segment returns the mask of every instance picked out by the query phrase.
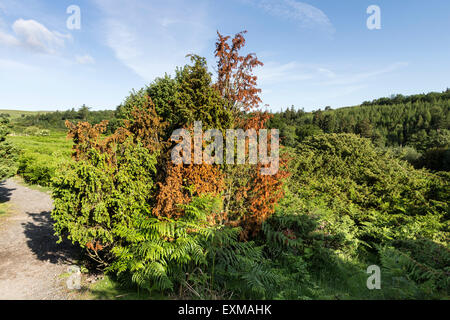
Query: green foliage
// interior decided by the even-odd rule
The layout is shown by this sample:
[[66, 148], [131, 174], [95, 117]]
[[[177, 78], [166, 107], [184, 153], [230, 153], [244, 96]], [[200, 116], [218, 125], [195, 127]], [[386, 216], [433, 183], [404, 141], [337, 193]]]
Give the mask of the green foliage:
[[211, 74], [207, 71], [206, 59], [195, 55], [190, 56], [193, 65], [188, 65], [177, 72], [177, 81], [179, 85], [177, 104], [178, 106], [177, 111], [183, 119], [179, 125], [185, 124], [192, 125], [194, 121], [202, 121], [204, 128], [230, 128], [232, 121], [232, 113], [225, 108], [226, 103], [221, 96], [219, 91], [212, 86]]
[[[177, 220], [166, 218], [160, 219], [141, 213], [133, 217], [133, 227], [123, 231], [127, 241], [116, 245], [112, 251], [116, 259], [107, 270], [116, 272], [120, 276], [123, 272], [130, 276], [132, 281], [142, 288], [150, 290], [154, 289], [161, 290], [172, 290], [177, 286], [183, 286], [187, 275], [197, 266], [205, 264], [206, 253], [201, 245], [201, 239], [208, 236], [210, 229], [206, 223], [207, 215], [214, 211], [215, 200], [206, 196], [205, 198], [195, 198], [193, 202], [187, 206], [188, 214]], [[131, 233], [134, 237], [128, 237]]]
[[57, 165], [53, 162], [48, 163], [46, 159], [35, 154], [26, 153], [21, 155], [18, 162], [18, 172], [24, 179], [28, 183], [33, 184], [37, 184], [43, 186], [51, 186], [51, 180], [55, 174], [57, 167]]
[[370, 138], [375, 145], [381, 147], [400, 147], [407, 146], [416, 150], [418, 154], [423, 154], [422, 158], [418, 159], [417, 154], [411, 154], [413, 157], [411, 163], [418, 167], [424, 167], [434, 170], [448, 170], [448, 150], [450, 142], [450, 107], [449, 90], [441, 93], [432, 92], [426, 95], [420, 95], [404, 96], [398, 95], [391, 98], [384, 98], [364, 103], [360, 106], [341, 108], [334, 110], [329, 109], [324, 111], [318, 110], [309, 113], [291, 108], [279, 113], [275, 113], [270, 126], [279, 129], [281, 138], [285, 145], [294, 147], [298, 141], [304, 140], [306, 136], [316, 135], [322, 132], [329, 133], [354, 133], [366, 138]]
[[96, 282], [90, 286], [88, 291], [81, 297], [81, 300], [149, 300], [162, 300], [166, 298], [166, 297], [160, 294], [149, 293], [138, 290], [134, 287], [128, 284], [117, 281], [116, 277], [110, 276], [105, 276], [104, 278]]
[[17, 168], [17, 160], [19, 152], [17, 148], [12, 144], [6, 140], [8, 133], [10, 132], [9, 121], [6, 117], [0, 117], [0, 180], [7, 178], [16, 174]]
[[61, 166], [65, 161], [70, 161], [71, 147], [71, 141], [67, 140], [64, 134], [52, 132], [47, 136], [29, 136], [19, 135], [9, 136], [8, 139], [22, 151], [18, 157], [17, 163], [18, 167], [18, 174], [22, 176], [27, 183], [36, 184], [43, 186], [51, 186], [51, 180], [55, 175], [57, 168]]
[[52, 216], [55, 221], [55, 230], [60, 239], [65, 236], [74, 243], [78, 243], [82, 248], [86, 248], [90, 257], [105, 267], [110, 261], [112, 250], [116, 247], [120, 247], [123, 242], [134, 241], [142, 236], [135, 232], [135, 225], [141, 215], [148, 211], [146, 204], [154, 187], [153, 178], [155, 173], [156, 155], [149, 154], [148, 150], [139, 145], [134, 146], [129, 140], [118, 148], [114, 154], [116, 165], [111, 165], [112, 155], [101, 153], [93, 149], [89, 151], [89, 158], [81, 161], [68, 163], [60, 169], [53, 181], [53, 195], [55, 208], [52, 212]]
[[342, 258], [354, 255], [358, 246], [357, 229], [352, 220], [348, 216], [340, 217], [322, 203], [310, 201], [288, 191], [285, 197], [278, 207], [276, 214], [266, 221], [263, 225], [263, 238], [259, 240], [265, 243], [265, 250], [267, 257], [276, 264], [276, 268], [288, 278], [280, 287], [277, 296], [283, 299], [301, 299], [326, 298], [325, 288], [321, 276], [325, 275], [327, 285], [331, 282], [340, 282], [342, 287], [347, 283], [354, 268], [342, 267]]
[[24, 130], [24, 134], [26, 135], [37, 136], [47, 136], [50, 134], [49, 130], [45, 129], [41, 129], [37, 127], [31, 126], [32, 127], [28, 127]]
[[448, 145], [444, 147], [432, 148], [424, 152], [423, 156], [415, 161], [416, 165], [420, 167], [425, 167], [437, 171], [450, 171], [450, 146]]
[[[128, 96], [127, 96], [122, 104], [118, 106], [115, 113], [118, 119], [122, 121], [125, 119], [132, 119], [132, 112], [135, 107], [142, 109], [147, 102], [147, 98], [148, 94], [145, 88], [143, 88], [137, 91], [133, 89]], [[154, 81], [158, 83], [158, 79]]]
[[210, 284], [217, 290], [221, 292], [231, 292], [236, 295], [243, 298], [270, 298], [271, 290], [277, 281], [276, 275], [270, 268], [269, 262], [263, 255], [262, 246], [258, 246], [253, 242], [242, 242], [239, 240], [240, 228], [234, 228], [222, 226], [211, 233], [210, 237], [204, 240], [203, 242], [208, 254], [210, 280]]
[[395, 147], [390, 149], [390, 150], [394, 156], [394, 157], [399, 159], [404, 160], [414, 165], [417, 164], [422, 155], [415, 149], [412, 147], [407, 146], [405, 147]]
[[[239, 242], [240, 229], [217, 225], [209, 225], [208, 218], [212, 215], [221, 211], [221, 199], [205, 195], [201, 197], [194, 197], [191, 203], [184, 206], [187, 214], [176, 220], [165, 218], [160, 219], [143, 215], [134, 217], [135, 227], [134, 233], [136, 237], [125, 242], [121, 245], [116, 245], [112, 251], [116, 259], [106, 270], [117, 273], [120, 277], [129, 279], [136, 285], [147, 290], [172, 291], [177, 288], [180, 294], [195, 298], [216, 298], [225, 296], [229, 292], [240, 297], [249, 298], [269, 298], [277, 281], [277, 276], [270, 267], [270, 263], [263, 255], [262, 247], [257, 247], [251, 242]], [[132, 230], [127, 230], [128, 235]]]
[[295, 131], [296, 137], [297, 135], [297, 140], [301, 142], [302, 141], [308, 137], [311, 136], [317, 135], [323, 132], [319, 127], [313, 124], [305, 124], [305, 125], [298, 127]]
[[385, 280], [387, 289], [385, 293], [387, 296], [396, 299], [436, 299], [443, 296], [449, 296], [450, 292], [450, 283], [449, 279], [450, 265], [450, 253], [449, 249], [426, 239], [420, 239], [415, 241], [407, 240], [395, 241], [392, 246], [384, 246], [379, 249], [380, 258], [382, 267], [382, 273]]
[[447, 194], [436, 194], [435, 190], [443, 185], [448, 185], [448, 181], [443, 180], [438, 176], [423, 171], [415, 170], [411, 165], [396, 159], [372, 146], [369, 140], [360, 138], [350, 134], [312, 136], [296, 149], [298, 155], [293, 166], [292, 188], [302, 199], [322, 199], [328, 208], [332, 209], [336, 215], [350, 217], [359, 227], [359, 238], [365, 241], [382, 241], [394, 238], [405, 238], [425, 237], [442, 242], [448, 234], [448, 225], [445, 221], [448, 210]]
[[[396, 158], [388, 151], [375, 148], [370, 141], [352, 134], [325, 134], [308, 137], [291, 152], [295, 158], [291, 163], [291, 176], [288, 183], [289, 191], [277, 209], [277, 213], [263, 225], [266, 247], [273, 253], [283, 255], [289, 252], [304, 259], [314, 284], [320, 288], [319, 295], [325, 297], [332, 293], [342, 295], [340, 299], [364, 294], [361, 287], [366, 276], [362, 273], [369, 264], [382, 265], [383, 291], [369, 294], [374, 298], [434, 298], [448, 295], [448, 226], [449, 181], [447, 173], [432, 174], [424, 170], [417, 170], [407, 163]], [[346, 289], [349, 295], [343, 294]]]
[[47, 135], [47, 130], [65, 130], [65, 121], [68, 120], [72, 122], [84, 121], [93, 124], [91, 125], [97, 124], [103, 120], [108, 120], [109, 122], [107, 130], [107, 133], [112, 133], [117, 125], [117, 121], [115, 115], [115, 111], [109, 110], [97, 111], [93, 111], [87, 106], [84, 105], [77, 110], [73, 109], [64, 111], [29, 113], [31, 112], [23, 112], [23, 115], [14, 119], [13, 123], [16, 131], [22, 133], [30, 135]]
[[194, 124], [194, 121], [202, 121], [204, 128], [229, 128], [232, 121], [231, 113], [225, 107], [226, 104], [218, 92], [212, 85], [212, 80], [211, 75], [208, 71], [205, 58], [194, 55], [190, 56], [192, 64], [176, 70], [176, 75], [174, 79], [167, 75], [164, 77], [155, 79], [148, 87], [135, 91], [133, 90], [125, 100], [117, 109], [116, 114], [119, 119], [130, 119], [132, 110], [135, 106], [141, 108], [145, 103], [147, 95], [151, 98], [155, 106], [157, 114], [165, 120], [169, 124], [165, 138], [169, 138], [173, 130]]
[[441, 93], [435, 92], [431, 92], [427, 94], [417, 94], [408, 96], [404, 96], [400, 94], [394, 95], [387, 97], [376, 99], [370, 102], [366, 101], [362, 103], [363, 106], [378, 105], [393, 105], [401, 103], [405, 103], [428, 102], [435, 102], [441, 99], [450, 99], [450, 90], [448, 89]]

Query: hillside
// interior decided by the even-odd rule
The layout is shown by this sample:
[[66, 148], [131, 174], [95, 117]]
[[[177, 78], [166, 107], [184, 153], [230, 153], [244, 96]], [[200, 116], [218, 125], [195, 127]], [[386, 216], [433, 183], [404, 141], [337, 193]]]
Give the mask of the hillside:
[[20, 118], [28, 116], [35, 116], [48, 113], [50, 113], [53, 111], [30, 111], [18, 110], [0, 109], [0, 115], [3, 115], [8, 116], [8, 114], [10, 118], [14, 120]]
[[395, 96], [391, 98], [381, 98], [358, 106], [335, 109], [318, 110], [311, 112], [306, 112], [302, 110], [288, 109], [282, 112], [275, 113], [270, 125], [273, 128], [279, 128], [281, 137], [285, 145], [293, 147], [307, 137], [321, 133], [353, 133], [372, 140], [375, 145], [382, 148], [390, 148], [418, 167], [427, 167], [434, 170], [443, 170], [448, 171], [450, 167], [450, 153], [449, 149], [450, 139], [450, 90], [439, 93], [433, 92], [426, 94], [407, 96]]

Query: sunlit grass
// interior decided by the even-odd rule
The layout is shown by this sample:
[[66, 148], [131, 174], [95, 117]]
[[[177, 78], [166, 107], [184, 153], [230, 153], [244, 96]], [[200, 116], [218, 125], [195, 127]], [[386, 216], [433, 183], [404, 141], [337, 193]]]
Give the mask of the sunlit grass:
[[68, 139], [66, 132], [60, 131], [51, 131], [49, 136], [36, 136], [17, 134], [8, 135], [7, 139], [15, 145], [19, 149], [20, 153], [18, 164], [19, 164], [19, 175], [22, 176], [27, 184], [34, 184], [49, 187], [56, 170], [65, 162], [71, 159], [72, 140]]
[[81, 299], [96, 300], [157, 300], [168, 299], [161, 294], [153, 293], [151, 294], [147, 291], [139, 290], [135, 288], [130, 288], [122, 285], [110, 277], [106, 276], [102, 279], [89, 286], [83, 295]]
[[8, 210], [8, 206], [7, 203], [0, 203], [0, 217], [4, 216], [4, 214], [5, 216]]
[[67, 132], [55, 131], [51, 132], [49, 136], [34, 136], [16, 135], [12, 135], [8, 136], [8, 140], [15, 144], [21, 151], [28, 152], [43, 155], [52, 156], [57, 155], [69, 159], [71, 154], [72, 141], [66, 138]]

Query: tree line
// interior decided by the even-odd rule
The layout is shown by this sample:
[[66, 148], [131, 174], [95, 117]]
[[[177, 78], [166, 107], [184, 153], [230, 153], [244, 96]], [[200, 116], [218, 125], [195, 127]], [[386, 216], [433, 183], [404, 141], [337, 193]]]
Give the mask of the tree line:
[[448, 171], [450, 167], [450, 153], [449, 149], [450, 139], [450, 94], [448, 89], [441, 93], [434, 92], [422, 95], [403, 96], [392, 98], [381, 98], [369, 103], [364, 103], [359, 106], [336, 109], [317, 110], [312, 112], [305, 112], [301, 110], [296, 110], [292, 107], [284, 111], [275, 113], [270, 123], [271, 127], [280, 128], [282, 137], [286, 145], [293, 146], [307, 137], [321, 133], [353, 133], [369, 139], [378, 147], [394, 149], [398, 153], [417, 167], [426, 167], [436, 171], [443, 170]]

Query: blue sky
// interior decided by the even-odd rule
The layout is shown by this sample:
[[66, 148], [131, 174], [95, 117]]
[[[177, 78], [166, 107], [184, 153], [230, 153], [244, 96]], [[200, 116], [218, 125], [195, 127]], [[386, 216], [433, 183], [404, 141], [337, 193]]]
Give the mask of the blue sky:
[[[213, 55], [217, 29], [223, 34], [234, 34], [243, 30], [248, 30], [246, 52], [254, 52], [266, 64], [256, 71], [264, 102], [273, 110], [294, 106], [308, 111], [326, 106], [339, 107], [358, 104], [363, 101], [398, 93], [407, 94], [444, 90], [450, 86], [450, 2], [434, 0], [370, 0], [311, 0], [303, 2], [294, 0], [189, 0], [182, 1], [124, 0], [58, 1], [40, 0], [0, 0], [0, 109], [63, 110], [85, 104], [95, 109], [112, 109], [122, 102], [132, 88], [139, 89], [166, 72], [172, 74], [176, 67], [187, 63], [186, 54], [195, 53], [206, 57], [213, 73], [215, 62]], [[368, 6], [375, 4], [381, 8], [381, 30], [369, 30], [366, 25]], [[70, 16], [66, 11], [70, 5], [78, 5], [81, 11], [81, 29], [69, 30], [65, 23]]]

